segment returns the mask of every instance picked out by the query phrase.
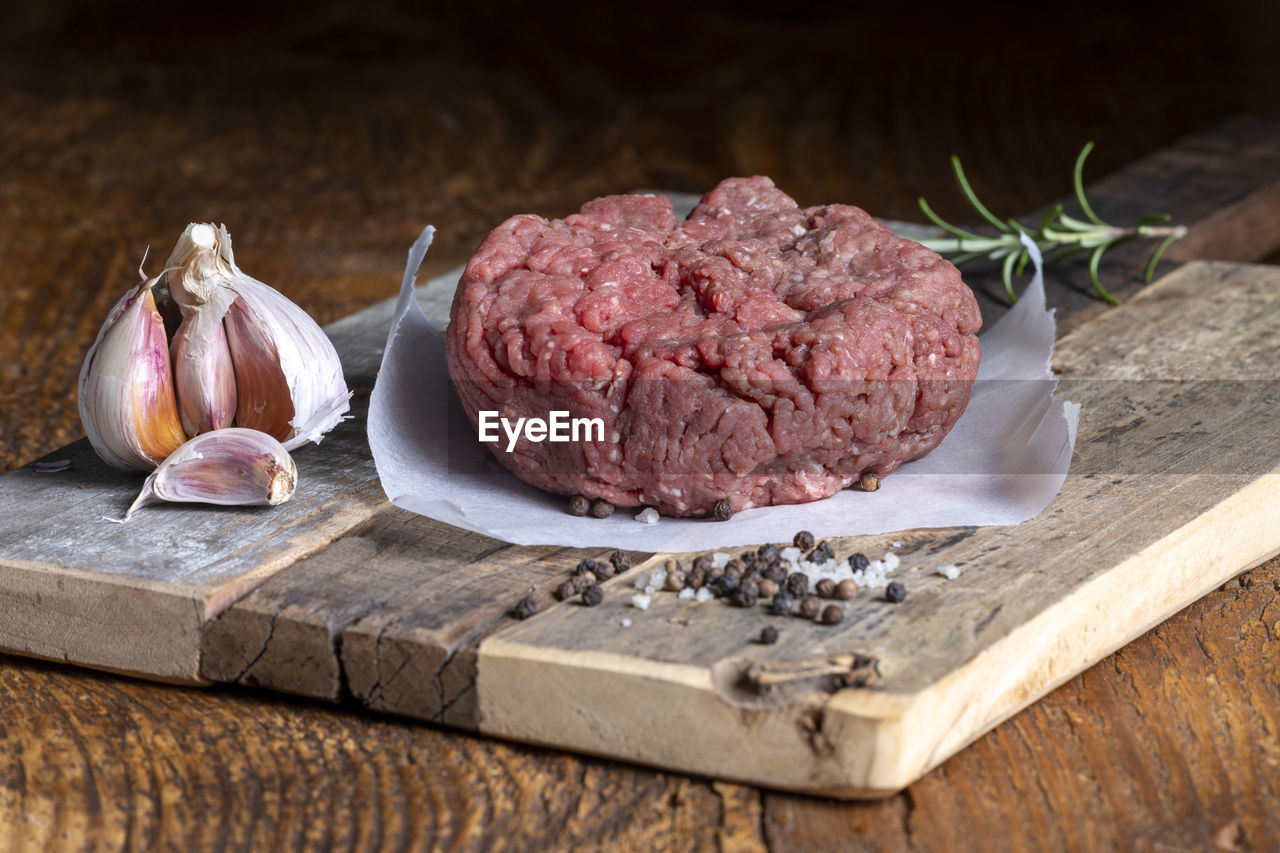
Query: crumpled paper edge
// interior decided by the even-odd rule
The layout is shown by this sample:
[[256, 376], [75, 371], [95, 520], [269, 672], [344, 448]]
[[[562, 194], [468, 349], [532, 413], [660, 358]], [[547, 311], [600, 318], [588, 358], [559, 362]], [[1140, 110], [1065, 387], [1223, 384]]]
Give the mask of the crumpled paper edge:
[[[981, 337], [984, 355], [968, 410], [942, 444], [926, 458], [902, 466], [872, 494], [849, 489], [825, 500], [807, 504], [758, 508], [739, 512], [729, 521], [664, 518], [652, 525], [636, 522], [634, 510], [620, 509], [609, 519], [575, 518], [565, 513], [566, 499], [524, 484], [498, 464], [476, 439], [448, 381], [443, 334], [427, 319], [415, 297], [416, 274], [435, 234], [429, 225], [411, 247], [369, 414], [369, 442], [387, 498], [398, 507], [513, 544], [679, 551], [730, 547], [789, 540], [796, 529], [809, 529], [819, 536], [871, 535], [917, 528], [1018, 524], [1039, 514], [1057, 495], [1069, 469], [1079, 416], [1079, 405], [1058, 399], [1050, 366], [1056, 323], [1045, 299], [1040, 252], [1023, 234], [1035, 267], [1033, 278], [1016, 305]], [[1022, 415], [1016, 423], [1000, 420], [1000, 413], [1016, 402]], [[997, 455], [982, 458], [981, 447]]]

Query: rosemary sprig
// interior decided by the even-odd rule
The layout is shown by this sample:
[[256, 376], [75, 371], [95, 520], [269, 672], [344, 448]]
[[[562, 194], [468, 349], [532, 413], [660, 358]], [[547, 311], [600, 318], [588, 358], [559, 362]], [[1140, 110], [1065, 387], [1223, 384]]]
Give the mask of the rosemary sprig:
[[930, 206], [924, 198], [919, 199], [920, 208], [927, 218], [950, 236], [933, 238], [919, 238], [919, 242], [939, 253], [951, 255], [952, 262], [958, 265], [983, 257], [1000, 262], [1005, 291], [1011, 303], [1016, 302], [1012, 281], [1014, 275], [1022, 273], [1031, 256], [1019, 237], [1024, 233], [1037, 245], [1046, 261], [1056, 263], [1078, 253], [1089, 252], [1088, 268], [1093, 288], [1101, 299], [1113, 305], [1120, 304], [1101, 284], [1098, 271], [1101, 258], [1110, 249], [1139, 237], [1160, 239], [1145, 268], [1143, 282], [1150, 282], [1159, 259], [1170, 244], [1186, 234], [1186, 226], [1165, 225], [1171, 218], [1168, 214], [1144, 214], [1129, 228], [1107, 224], [1094, 212], [1084, 193], [1083, 166], [1094, 145], [1091, 140], [1082, 149], [1075, 162], [1073, 177], [1075, 196], [1082, 218], [1068, 215], [1059, 204], [1046, 214], [1034, 230], [1013, 219], [1000, 220], [984, 205], [973, 190], [957, 156], [951, 158], [958, 186], [979, 217], [998, 231], [995, 236], [983, 236], [946, 222]]

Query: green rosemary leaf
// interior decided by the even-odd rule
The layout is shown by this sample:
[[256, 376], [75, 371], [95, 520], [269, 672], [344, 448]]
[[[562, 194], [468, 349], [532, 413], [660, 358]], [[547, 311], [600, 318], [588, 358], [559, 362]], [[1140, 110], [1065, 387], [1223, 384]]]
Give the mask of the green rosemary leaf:
[[1083, 181], [1083, 169], [1084, 163], [1094, 146], [1094, 142], [1090, 140], [1084, 146], [1077, 158], [1073, 173], [1073, 181], [1077, 200], [1081, 209], [1089, 221], [1100, 226], [1105, 224], [1094, 212], [1089, 204], [1085, 195]]
[[1062, 213], [1058, 218], [1057, 223], [1067, 228], [1072, 231], [1083, 232], [1088, 232], [1095, 231], [1098, 227], [1096, 223], [1083, 221]]
[[917, 201], [925, 216], [934, 224], [945, 231], [954, 235], [964, 240], [977, 240], [982, 239], [979, 235], [962, 229], [947, 222], [934, 212], [926, 200], [921, 196]]
[[[1012, 280], [1012, 272], [1019, 253], [1011, 253], [1006, 257], [1002, 267], [1002, 277], [1006, 294], [1011, 304], [1017, 304], [1017, 297], [1013, 289]], [[1020, 254], [1026, 254], [1025, 247]]]
[[1157, 265], [1162, 255], [1167, 248], [1182, 235], [1177, 233], [1171, 233], [1161, 241], [1153, 252], [1144, 270], [1143, 283], [1150, 283], [1152, 279]]
[[1103, 287], [1098, 276], [1098, 269], [1101, 257], [1108, 248], [1106, 244], [1096, 247], [1090, 255], [1088, 267], [1092, 284], [1099, 297], [1111, 305], [1118, 305], [1121, 303]]
[[965, 175], [958, 156], [953, 155], [951, 159], [956, 178], [962, 192], [978, 214], [991, 225], [1001, 232], [1012, 233], [1010, 226], [992, 214], [980, 200], [975, 193]]
[[1145, 226], [1156, 225], [1170, 221], [1172, 218], [1170, 214], [1152, 213], [1145, 213], [1138, 217], [1135, 223], [1135, 227], [1141, 228]]

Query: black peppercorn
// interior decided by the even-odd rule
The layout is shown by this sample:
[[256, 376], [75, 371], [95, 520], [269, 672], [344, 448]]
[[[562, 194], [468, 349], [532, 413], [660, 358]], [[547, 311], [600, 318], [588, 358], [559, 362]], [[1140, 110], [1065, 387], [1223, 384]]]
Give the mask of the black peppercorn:
[[858, 590], [857, 584], [851, 579], [846, 578], [839, 583], [836, 587], [835, 593], [836, 597], [842, 600], [851, 600], [855, 598]]
[[853, 570], [865, 570], [869, 565], [869, 560], [863, 553], [859, 552], [851, 555], [848, 559], [849, 564]]
[[787, 573], [780, 564], [772, 564], [762, 573], [762, 577], [777, 584], [781, 584], [785, 582]]
[[723, 567], [725, 572], [736, 572], [740, 574], [743, 570], [742, 562], [735, 558], [732, 558], [727, 561]]
[[817, 617], [821, 608], [821, 603], [817, 596], [811, 595], [805, 595], [800, 601], [798, 610], [800, 615], [807, 619], [813, 619]]
[[759, 637], [759, 643], [767, 645], [771, 645], [776, 643], [779, 637], [779, 633], [776, 627], [769, 625], [763, 628]]
[[571, 598], [579, 592], [578, 588], [574, 581], [569, 580], [560, 584], [555, 591], [555, 596], [558, 600], [563, 601]]
[[799, 598], [805, 595], [809, 589], [809, 580], [808, 576], [800, 572], [793, 572], [786, 577], [785, 586], [789, 594], [795, 598]]
[[714, 588], [718, 595], [725, 596], [731, 595], [741, 585], [741, 577], [738, 572], [725, 570], [720, 576], [714, 584]]
[[592, 585], [587, 587], [582, 591], [581, 595], [584, 605], [593, 607], [601, 603], [603, 599], [603, 591], [599, 585]]
[[537, 613], [537, 605], [532, 596], [532, 592], [530, 592], [519, 601], [512, 609], [509, 614], [516, 618], [523, 620]]
[[733, 605], [740, 607], [752, 607], [758, 602], [758, 589], [755, 583], [748, 581], [744, 581], [730, 594], [730, 600]]
[[815, 587], [815, 591], [818, 596], [825, 599], [833, 598], [835, 594], [836, 585], [833, 579], [829, 578], [823, 578], [816, 583]]
[[705, 573], [712, 567], [712, 559], [710, 555], [704, 554], [695, 557], [692, 564], [692, 568], [696, 570], [700, 570]]
[[759, 592], [760, 598], [771, 598], [777, 594], [778, 588], [776, 582], [767, 578], [760, 579], [757, 585]]
[[794, 606], [793, 598], [784, 589], [777, 592], [772, 601], [771, 607], [774, 614], [784, 616], [791, 614]]
[[832, 625], [840, 623], [844, 617], [844, 611], [842, 607], [836, 604], [829, 604], [822, 610], [820, 619], [823, 624]]
[[859, 484], [863, 491], [872, 492], [878, 490], [881, 481], [879, 476], [873, 473], [866, 473], [860, 476]]
[[706, 582], [706, 574], [701, 568], [696, 566], [687, 573], [685, 578], [686, 586], [695, 590], [700, 589]]
[[586, 515], [590, 508], [590, 501], [582, 495], [576, 495], [570, 498], [568, 506], [568, 510], [571, 515], [581, 517]]
[[575, 574], [583, 574], [589, 572], [595, 572], [597, 568], [597, 563], [595, 560], [587, 558], [580, 561], [577, 565], [574, 571]]
[[793, 540], [793, 545], [806, 553], [813, 548], [815, 543], [815, 539], [812, 533], [808, 531], [803, 530], [796, 533]]
[[609, 557], [609, 561], [617, 572], [621, 572], [627, 570], [631, 565], [630, 557], [626, 553], [616, 549]]
[[592, 502], [590, 510], [592, 516], [599, 519], [607, 518], [613, 514], [615, 509], [613, 503], [599, 499]]
[[823, 540], [816, 545], [807, 558], [810, 562], [817, 563], [822, 563], [829, 560], [834, 561], [835, 558], [834, 549], [827, 540]]
[[890, 602], [895, 603], [901, 603], [907, 596], [907, 591], [904, 585], [898, 581], [894, 581], [889, 583], [885, 590], [885, 599]]
[[778, 547], [773, 544], [766, 544], [759, 547], [757, 551], [758, 557], [767, 564], [775, 562], [780, 559], [780, 555]]
[[574, 576], [572, 581], [578, 591], [580, 592], [590, 586], [598, 584], [598, 579], [593, 572], [587, 572]]
[[597, 561], [595, 570], [593, 572], [599, 581], [607, 580], [616, 574], [614, 566], [610, 563], [605, 561]]
[[664, 587], [667, 591], [678, 592], [685, 587], [686, 580], [686, 576], [685, 572], [678, 568], [667, 572]]
[[714, 504], [713, 511], [714, 518], [718, 521], [726, 521], [732, 518], [734, 514], [734, 510], [730, 501], [726, 499], [720, 499]]

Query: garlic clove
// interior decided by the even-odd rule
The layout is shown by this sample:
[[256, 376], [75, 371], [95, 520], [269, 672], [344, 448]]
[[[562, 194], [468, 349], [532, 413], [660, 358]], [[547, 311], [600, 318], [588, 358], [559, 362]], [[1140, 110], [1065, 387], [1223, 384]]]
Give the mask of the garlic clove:
[[204, 332], [197, 323], [183, 323], [174, 335], [170, 346], [179, 412], [183, 429], [189, 436], [231, 426], [236, 414], [237, 388], [229, 348], [223, 324], [219, 321]]
[[279, 442], [263, 432], [237, 427], [231, 427], [200, 434], [179, 447], [148, 476], [141, 492], [120, 522], [127, 521], [139, 507], [156, 502], [191, 502], [224, 505], [278, 505], [291, 499], [296, 488], [297, 472], [293, 459]]
[[124, 470], [151, 470], [185, 441], [177, 407], [164, 324], [151, 291], [157, 279], [145, 279], [121, 298], [113, 308], [84, 360], [78, 382], [78, 407], [87, 436], [98, 455], [111, 466]]

